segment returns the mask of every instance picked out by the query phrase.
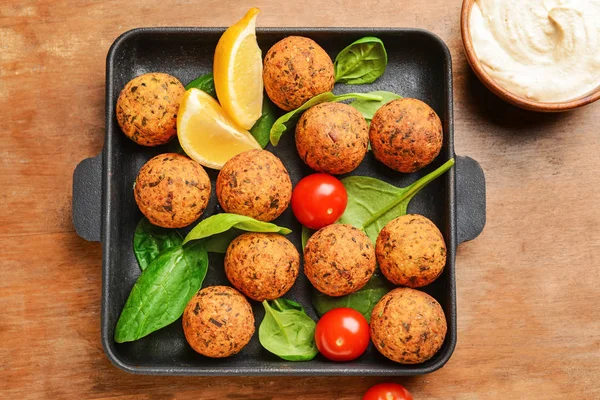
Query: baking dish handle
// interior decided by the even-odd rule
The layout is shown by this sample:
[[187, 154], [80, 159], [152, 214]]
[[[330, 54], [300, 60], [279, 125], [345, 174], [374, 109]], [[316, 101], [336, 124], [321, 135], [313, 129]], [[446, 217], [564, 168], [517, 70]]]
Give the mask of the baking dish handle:
[[478, 162], [469, 157], [459, 155], [456, 159], [456, 179], [457, 201], [457, 222], [458, 244], [475, 239], [483, 231], [486, 221], [486, 192], [484, 172]]
[[102, 153], [94, 157], [85, 159], [78, 164], [73, 174], [72, 218], [75, 229], [79, 236], [88, 241], [101, 241], [102, 191]]

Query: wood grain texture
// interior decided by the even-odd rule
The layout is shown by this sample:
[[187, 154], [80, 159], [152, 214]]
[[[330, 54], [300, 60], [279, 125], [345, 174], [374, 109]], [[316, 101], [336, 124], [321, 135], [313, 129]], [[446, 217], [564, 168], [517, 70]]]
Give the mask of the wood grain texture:
[[460, 1], [418, 0], [365, 2], [350, 0], [280, 2], [274, 0], [238, 1], [228, 0], [151, 2], [142, 0], [94, 1], [11, 0], [0, 3], [0, 120], [2, 124], [0, 148], [0, 224], [0, 399], [56, 398], [169, 399], [173, 398], [259, 400], [308, 399], [359, 399], [368, 387], [387, 378], [193, 378], [132, 376], [118, 370], [107, 361], [100, 344], [101, 247], [76, 236], [71, 221], [71, 175], [78, 162], [99, 152], [104, 140], [104, 87], [105, 57], [111, 43], [122, 32], [138, 26], [224, 26], [236, 21], [251, 5], [262, 8], [258, 26], [337, 26], [418, 27], [434, 31], [449, 45], [453, 57], [455, 97], [455, 137], [457, 154], [469, 155], [481, 163], [487, 177], [488, 219], [486, 229], [478, 239], [460, 246], [457, 261], [458, 314], [458, 346], [446, 367], [428, 376], [393, 380], [405, 384], [418, 399], [600, 399], [600, 257], [600, 209], [596, 207], [600, 192], [600, 103], [565, 114], [543, 115], [519, 110], [497, 99], [482, 86], [470, 70], [463, 55], [459, 25]]

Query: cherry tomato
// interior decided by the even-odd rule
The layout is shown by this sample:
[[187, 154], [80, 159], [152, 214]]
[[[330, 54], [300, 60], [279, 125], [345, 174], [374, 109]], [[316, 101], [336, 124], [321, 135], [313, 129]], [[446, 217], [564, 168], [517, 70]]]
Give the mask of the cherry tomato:
[[413, 398], [406, 388], [399, 384], [391, 383], [383, 383], [372, 386], [364, 395], [363, 400], [413, 400]]
[[311, 229], [319, 229], [335, 222], [344, 213], [347, 203], [347, 193], [341, 181], [330, 175], [322, 173], [316, 173], [307, 176], [300, 180], [293, 191], [291, 202], [293, 213], [301, 224]]
[[315, 331], [315, 339], [318, 350], [327, 358], [333, 361], [349, 361], [357, 358], [364, 353], [367, 348], [370, 341], [370, 335], [369, 326], [366, 320], [362, 314], [355, 310], [350, 308], [336, 308], [325, 313], [318, 322]]

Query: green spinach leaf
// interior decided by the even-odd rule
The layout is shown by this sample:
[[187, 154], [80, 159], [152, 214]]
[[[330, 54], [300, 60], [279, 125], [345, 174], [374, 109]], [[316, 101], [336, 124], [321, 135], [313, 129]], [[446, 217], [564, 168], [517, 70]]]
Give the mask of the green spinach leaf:
[[313, 293], [312, 303], [315, 309], [320, 316], [335, 308], [345, 307], [354, 309], [358, 311], [370, 322], [372, 310], [382, 297], [390, 291], [394, 287], [376, 272], [363, 288], [351, 294], [339, 297], [334, 297], [328, 296], [316, 290]]
[[122, 311], [115, 330], [114, 339], [117, 343], [127, 342], [137, 340], [172, 323], [182, 315], [187, 304], [194, 294], [200, 289], [208, 268], [208, 254], [202, 243], [196, 243], [186, 246], [179, 246], [168, 249], [159, 254], [141, 274], [133, 287]]
[[307, 315], [299, 304], [289, 300], [277, 299], [270, 302], [263, 301], [263, 305], [265, 310], [265, 316], [259, 327], [258, 335], [261, 345], [267, 350], [285, 360], [292, 361], [305, 361], [312, 360], [318, 353], [314, 338], [316, 323]]
[[282, 135], [300, 116], [302, 112], [315, 105], [326, 102], [337, 102], [354, 99], [362, 99], [379, 101], [382, 100], [381, 96], [368, 93], [351, 93], [339, 95], [336, 95], [331, 92], [324, 92], [308, 100], [300, 107], [285, 114], [277, 119], [270, 130], [270, 141], [273, 146], [277, 146]]
[[190, 241], [204, 239], [214, 235], [222, 234], [232, 228], [236, 228], [241, 230], [255, 232], [278, 233], [285, 235], [291, 233], [290, 229], [278, 226], [274, 224], [257, 220], [253, 218], [241, 215], [229, 213], [221, 213], [209, 217], [198, 223], [188, 234], [183, 241], [184, 245]]
[[233, 228], [229, 230], [222, 233], [211, 236], [204, 239], [201, 241], [204, 243], [206, 248], [209, 253], [219, 253], [223, 254], [226, 253], [228, 247], [232, 240], [233, 240], [243, 232], [238, 229]]
[[335, 82], [350, 84], [361, 84], [372, 83], [384, 73], [387, 65], [387, 54], [383, 43], [379, 38], [373, 37], [364, 37], [354, 42], [342, 50], [336, 57], [334, 62], [335, 78]]
[[305, 312], [305, 311], [302, 305], [292, 300], [287, 299], [283, 298], [280, 298], [273, 301], [272, 302], [272, 307], [277, 310], [279, 311], [290, 310], [295, 310], [303, 312]]
[[305, 226], [302, 226], [301, 236], [301, 240], [302, 250], [304, 250], [307, 242], [315, 231], [310, 229]]
[[392, 92], [384, 91], [375, 91], [371, 94], [375, 94], [381, 97], [381, 100], [377, 101], [372, 100], [358, 99], [348, 104], [360, 112], [366, 120], [370, 121], [378, 109], [390, 101], [401, 98], [402, 97]]
[[140, 267], [143, 271], [163, 250], [181, 245], [183, 239], [180, 233], [176, 230], [159, 227], [151, 224], [147, 218], [143, 218], [138, 224], [134, 236], [134, 252]]
[[251, 128], [250, 132], [260, 145], [264, 148], [268, 145], [270, 136], [270, 131], [277, 118], [276, 113], [276, 108], [266, 95], [263, 99], [262, 111], [262, 115]]
[[345, 211], [338, 222], [352, 225], [359, 229], [364, 230], [368, 237], [375, 243], [377, 237], [382, 228], [393, 219], [406, 214], [409, 202], [422, 188], [454, 166], [454, 159], [450, 159], [436, 170], [421, 178], [406, 188], [400, 188], [375, 178], [360, 176], [351, 176], [342, 180], [348, 195], [348, 203]]
[[186, 85], [185, 88], [187, 90], [194, 88], [201, 90], [205, 92], [217, 100], [217, 96], [214, 83], [213, 77], [213, 73], [211, 72], [206, 74], [205, 74], [198, 77]]

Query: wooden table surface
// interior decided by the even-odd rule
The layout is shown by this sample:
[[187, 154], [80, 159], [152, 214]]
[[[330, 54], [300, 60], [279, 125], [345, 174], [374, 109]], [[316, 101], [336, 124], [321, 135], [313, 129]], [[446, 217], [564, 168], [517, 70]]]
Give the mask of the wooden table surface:
[[415, 0], [343, 1], [240, 1], [228, 0], [188, 1], [98, 0], [94, 1], [8, 0], [0, 4], [0, 201], [0, 393], [0, 399], [48, 398], [191, 399], [359, 399], [369, 386], [390, 378], [220, 378], [131, 376], [111, 366], [100, 345], [101, 245], [78, 238], [71, 222], [72, 172], [79, 161], [100, 152], [104, 139], [104, 89], [105, 59], [109, 46], [120, 33], [138, 26], [226, 26], [236, 21], [251, 5], [262, 8], [258, 26], [335, 26], [420, 27], [436, 32], [451, 48], [454, 71], [456, 152], [479, 160], [487, 177], [487, 225], [480, 238], [460, 246], [457, 257], [458, 345], [447, 366], [428, 376], [390, 380], [405, 384], [418, 399], [600, 399], [600, 209], [597, 205], [600, 193], [600, 102], [573, 112], [550, 115], [530, 113], [509, 106], [490, 94], [473, 75], [463, 55], [459, 27], [460, 0]]

